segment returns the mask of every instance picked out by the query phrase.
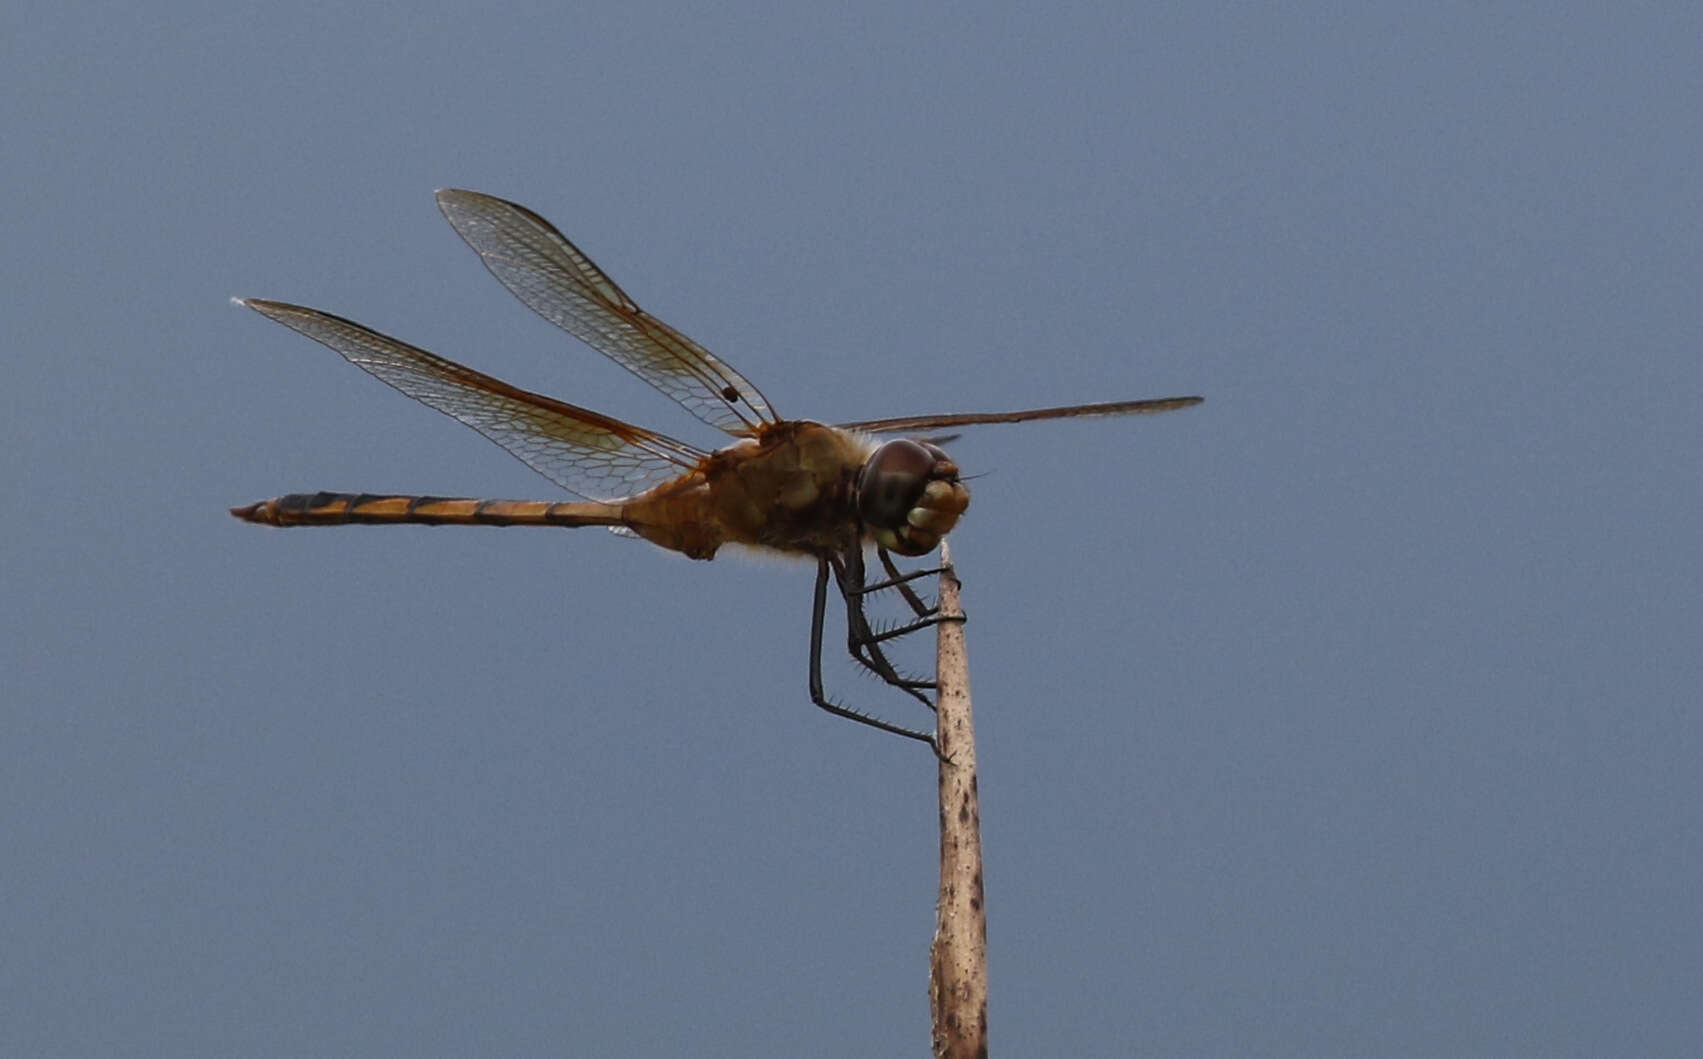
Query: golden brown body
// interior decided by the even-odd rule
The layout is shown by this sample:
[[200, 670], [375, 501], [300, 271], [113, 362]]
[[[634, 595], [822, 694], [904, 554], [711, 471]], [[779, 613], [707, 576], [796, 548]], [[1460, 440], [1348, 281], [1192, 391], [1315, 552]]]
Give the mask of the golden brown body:
[[[866, 532], [855, 503], [858, 477], [876, 446], [856, 434], [810, 421], [784, 421], [764, 428], [760, 436], [716, 450], [698, 471], [624, 502], [622, 521], [636, 533], [657, 544], [699, 559], [711, 559], [721, 544], [731, 543], [813, 556], [836, 554], [858, 544]], [[943, 467], [941, 488], [924, 496], [933, 504], [926, 516], [916, 516], [921, 530], [932, 533], [929, 551], [968, 505], [968, 491], [956, 479], [956, 466]]]
[[[636, 496], [613, 501], [556, 502], [341, 493], [293, 494], [231, 510], [246, 521], [278, 526], [409, 523], [438, 525], [622, 526], [651, 542], [696, 559], [710, 559], [725, 542], [809, 556], [836, 555], [858, 544], [865, 531], [855, 503], [858, 477], [876, 446], [859, 434], [809, 421], [785, 421], [763, 427], [759, 437], [737, 442], [709, 454], [696, 469]], [[967, 506], [969, 494], [948, 462], [910, 515], [912, 541], [900, 551], [931, 550]]]
[[[661, 546], [706, 561], [728, 542], [817, 559], [811, 630], [810, 699], [829, 712], [934, 745], [932, 734], [865, 715], [831, 701], [822, 688], [820, 660], [827, 583], [832, 579], [845, 601], [849, 651], [856, 662], [926, 705], [928, 682], [903, 678], [884, 657], [881, 643], [939, 620], [907, 584], [922, 573], [900, 574], [888, 553], [918, 557], [935, 549], [970, 501], [956, 464], [934, 442], [900, 437], [878, 442], [872, 436], [1052, 418], [1155, 413], [1199, 404], [1198, 396], [1114, 402], [1008, 412], [913, 416], [833, 426], [780, 417], [757, 388], [719, 357], [645, 311], [546, 220], [522, 206], [470, 191], [443, 190], [436, 197], [446, 219], [498, 280], [530, 308], [675, 400], [696, 418], [738, 440], [712, 451], [516, 386], [333, 314], [286, 303], [251, 298], [240, 303], [320, 343], [387, 384], [479, 432], [582, 501], [551, 502], [340, 493], [294, 494], [231, 509], [239, 519], [277, 526], [364, 524], [603, 526], [626, 530]], [[875, 633], [862, 610], [868, 591], [896, 587], [916, 621]], [[864, 548], [873, 544], [888, 579], [873, 585], [865, 580]]]

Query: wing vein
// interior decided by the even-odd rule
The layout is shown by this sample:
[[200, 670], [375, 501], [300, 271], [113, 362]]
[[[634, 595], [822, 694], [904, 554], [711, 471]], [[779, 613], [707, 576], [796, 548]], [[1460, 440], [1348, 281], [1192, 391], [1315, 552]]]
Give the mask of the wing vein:
[[708, 453], [668, 437], [574, 405], [522, 389], [344, 318], [306, 307], [259, 299], [238, 299], [240, 303], [336, 351], [348, 361], [401, 392], [471, 427], [567, 491], [589, 499], [610, 500], [633, 494], [694, 469]]
[[447, 221], [480, 258], [492, 275], [526, 306], [676, 401], [702, 421], [734, 435], [748, 435], [778, 418], [756, 387], [723, 361], [671, 326], [643, 311], [619, 286], [544, 218], [522, 206], [484, 194], [458, 189], [439, 190], [436, 201]]

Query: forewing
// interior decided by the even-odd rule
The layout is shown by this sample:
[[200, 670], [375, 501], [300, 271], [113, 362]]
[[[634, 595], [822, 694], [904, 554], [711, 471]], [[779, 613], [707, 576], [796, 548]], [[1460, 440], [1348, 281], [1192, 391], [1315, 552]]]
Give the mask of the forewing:
[[405, 394], [473, 428], [564, 489], [590, 499], [614, 499], [641, 491], [693, 468], [708, 454], [691, 446], [595, 412], [523, 390], [340, 317], [309, 308], [261, 299], [236, 299], [240, 303], [336, 351], [353, 364]]
[[943, 429], [982, 424], [1013, 423], [1034, 420], [1136, 414], [1151, 414], [1183, 408], [1201, 403], [1204, 398], [1196, 396], [1109, 402], [995, 413], [963, 413], [911, 416], [840, 424], [840, 428], [871, 433], [885, 433]]
[[668, 325], [644, 312], [601, 270], [546, 220], [520, 205], [480, 193], [456, 189], [442, 189], [436, 195], [439, 208], [460, 236], [476, 251], [492, 274], [528, 307], [669, 396], [701, 420], [734, 435], [748, 435], [777, 418], [757, 388], [719, 358]]

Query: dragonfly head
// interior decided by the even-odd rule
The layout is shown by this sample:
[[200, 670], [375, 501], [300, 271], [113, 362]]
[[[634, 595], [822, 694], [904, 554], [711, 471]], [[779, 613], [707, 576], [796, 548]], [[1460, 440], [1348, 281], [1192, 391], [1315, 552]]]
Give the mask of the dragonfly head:
[[968, 490], [959, 480], [958, 467], [942, 449], [930, 442], [897, 438], [880, 445], [866, 461], [857, 475], [856, 487], [858, 514], [878, 544], [901, 555], [918, 556], [933, 550], [969, 504]]

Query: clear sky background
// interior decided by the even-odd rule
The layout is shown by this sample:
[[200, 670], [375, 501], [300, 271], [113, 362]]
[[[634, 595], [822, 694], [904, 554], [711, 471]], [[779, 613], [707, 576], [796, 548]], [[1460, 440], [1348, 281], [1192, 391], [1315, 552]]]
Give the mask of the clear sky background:
[[[400, 528], [271, 531], [229, 519], [226, 506], [312, 488], [560, 497], [505, 453], [226, 298], [272, 296], [344, 314], [515, 382], [707, 445], [714, 432], [520, 307], [438, 217], [433, 188], [467, 186], [524, 202], [558, 223], [646, 307], [733, 362], [787, 415], [831, 420], [1201, 393], [1205, 406], [1159, 418], [982, 428], [953, 445], [975, 498], [952, 544], [962, 568], [981, 747], [995, 1050], [1009, 1056], [1691, 1056], [1703, 1051], [1700, 399], [1703, 395], [1703, 16], [1695, 3], [856, 5], [303, 5], [16, 5], [0, 18], [0, 313], [7, 380], [0, 388], [0, 1053], [19, 1056], [924, 1055], [935, 870], [934, 764], [924, 748], [825, 717], [805, 697], [810, 567], [730, 558], [699, 564], [599, 532]], [[916, 721], [902, 700], [834, 668], [847, 698]]]

